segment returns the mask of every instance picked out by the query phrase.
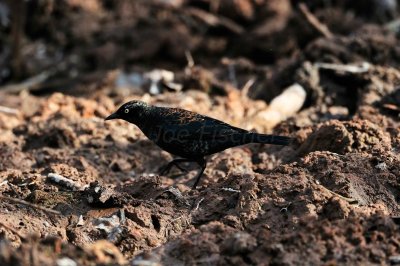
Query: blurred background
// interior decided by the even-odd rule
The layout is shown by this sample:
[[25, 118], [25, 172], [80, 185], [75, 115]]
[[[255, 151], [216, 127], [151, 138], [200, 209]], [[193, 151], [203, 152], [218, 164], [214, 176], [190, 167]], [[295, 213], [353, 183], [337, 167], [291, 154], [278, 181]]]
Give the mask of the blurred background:
[[[57, 91], [73, 94], [80, 86], [84, 93], [93, 88], [86, 87], [102, 80], [126, 91], [117, 93], [159, 93], [163, 90], [202, 90], [209, 93], [226, 94], [226, 83], [238, 89], [243, 88], [249, 80], [253, 80], [248, 94], [252, 97], [269, 101], [284, 88], [294, 83], [296, 66], [304, 62], [354, 63], [367, 61], [376, 64], [397, 67], [400, 53], [397, 41], [400, 23], [398, 19], [399, 7], [396, 0], [375, 0], [357, 1], [335, 0], [315, 0], [303, 1], [309, 11], [326, 26], [331, 35], [326, 35], [310, 24], [299, 6], [299, 1], [281, 0], [137, 0], [133, 1], [121, 0], [60, 0], [1, 0], [0, 5], [0, 86], [30, 81], [27, 85], [36, 95]], [[171, 82], [170, 86], [157, 87], [149, 81], [161, 78]], [[173, 72], [157, 72], [152, 75], [144, 75], [155, 69], [161, 69]]]
[[[321, 265], [394, 265], [400, 262], [400, 234], [398, 228], [400, 213], [400, 0], [60, 0], [0, 0], [0, 193], [20, 201], [0, 200], [0, 265], [95, 265], [123, 264], [132, 259], [132, 265]], [[235, 126], [264, 133], [273, 133], [293, 137], [293, 143], [286, 147], [252, 144], [226, 150], [211, 157], [198, 190], [190, 190], [197, 167], [188, 163], [186, 175], [176, 170], [166, 177], [158, 175], [159, 169], [172, 159], [172, 155], [159, 149], [144, 136], [136, 126], [120, 120], [105, 122], [105, 118], [123, 103], [135, 99], [162, 106], [179, 107], [217, 118]], [[63, 215], [52, 216], [20, 203], [21, 199], [59, 211]], [[76, 261], [68, 261], [55, 262], [65, 256]], [[41, 236], [29, 238], [33, 231]]]

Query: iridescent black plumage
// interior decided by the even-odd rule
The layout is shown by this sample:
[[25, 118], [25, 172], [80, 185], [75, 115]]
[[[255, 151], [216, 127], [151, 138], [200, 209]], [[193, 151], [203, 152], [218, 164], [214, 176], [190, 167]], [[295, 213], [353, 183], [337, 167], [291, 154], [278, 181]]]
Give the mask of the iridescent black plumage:
[[206, 163], [205, 156], [219, 152], [229, 148], [249, 143], [259, 143], [283, 145], [288, 145], [290, 141], [290, 137], [260, 134], [252, 132], [232, 126], [219, 120], [182, 109], [151, 106], [139, 101], [132, 101], [123, 105], [113, 114], [106, 118], [106, 120], [115, 119], [123, 119], [138, 126], [147, 137], [165, 151], [183, 158], [176, 159], [172, 161], [163, 169], [162, 174], [168, 172], [173, 165], [183, 169], [177, 164], [181, 162], [196, 162], [202, 167], [192, 188], [196, 187], [206, 167]]

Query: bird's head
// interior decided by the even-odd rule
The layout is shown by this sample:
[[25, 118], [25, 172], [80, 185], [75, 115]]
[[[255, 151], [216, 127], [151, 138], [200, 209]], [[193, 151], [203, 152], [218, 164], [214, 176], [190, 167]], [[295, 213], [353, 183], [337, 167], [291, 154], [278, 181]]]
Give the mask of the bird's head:
[[146, 103], [141, 101], [131, 101], [124, 104], [115, 112], [106, 118], [104, 120], [121, 119], [133, 123], [139, 118], [145, 114], [149, 107], [150, 106]]

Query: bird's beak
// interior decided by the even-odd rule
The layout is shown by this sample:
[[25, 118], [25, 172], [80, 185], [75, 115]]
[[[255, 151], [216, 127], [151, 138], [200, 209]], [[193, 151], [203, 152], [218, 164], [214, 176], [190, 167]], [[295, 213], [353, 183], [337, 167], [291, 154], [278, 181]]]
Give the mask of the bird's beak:
[[120, 117], [115, 113], [114, 113], [110, 115], [106, 118], [104, 119], [107, 120], [117, 119]]

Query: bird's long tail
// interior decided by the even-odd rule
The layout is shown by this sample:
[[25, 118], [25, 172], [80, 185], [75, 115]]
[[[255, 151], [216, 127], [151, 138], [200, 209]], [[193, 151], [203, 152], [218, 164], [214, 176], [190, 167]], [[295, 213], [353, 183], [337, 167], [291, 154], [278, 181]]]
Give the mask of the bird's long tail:
[[284, 136], [272, 135], [263, 134], [253, 133], [249, 133], [248, 135], [248, 139], [249, 143], [260, 143], [265, 144], [284, 145], [288, 145], [291, 143], [292, 139], [292, 138]]

